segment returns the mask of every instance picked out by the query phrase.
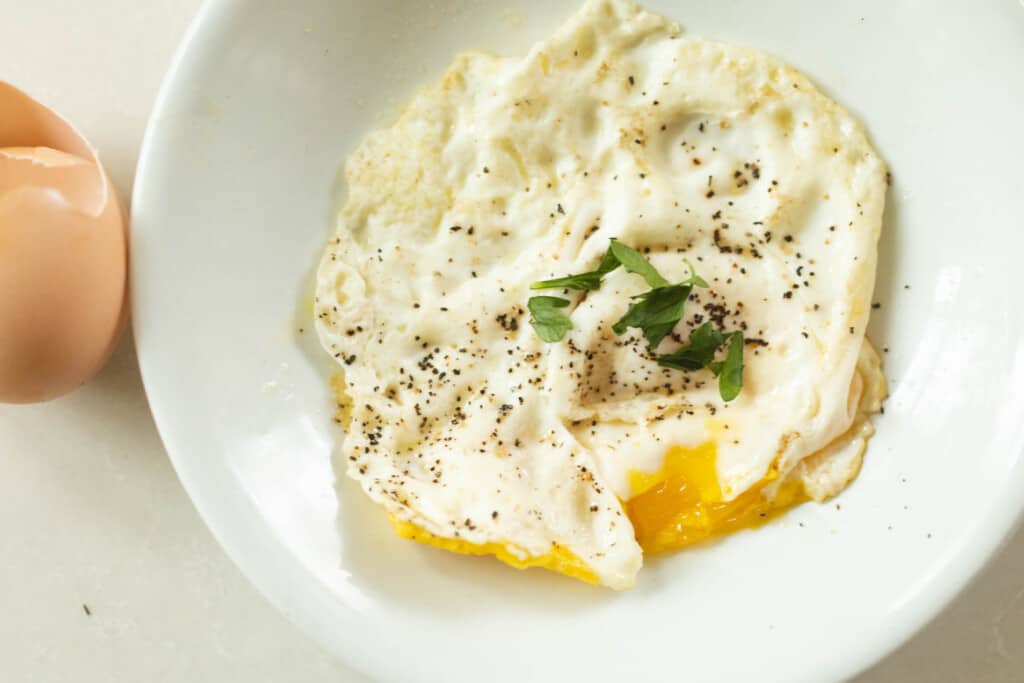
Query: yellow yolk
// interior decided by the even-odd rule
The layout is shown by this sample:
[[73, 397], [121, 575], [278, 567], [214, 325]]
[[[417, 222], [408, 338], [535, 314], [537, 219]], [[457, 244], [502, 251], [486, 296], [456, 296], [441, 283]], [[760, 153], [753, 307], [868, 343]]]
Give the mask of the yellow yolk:
[[515, 545], [498, 543], [475, 544], [464, 540], [439, 537], [410, 522], [406, 522], [390, 517], [397, 536], [456, 553], [470, 555], [493, 555], [506, 564], [521, 570], [536, 567], [548, 569], [599, 586], [600, 581], [584, 562], [566, 548], [561, 546], [554, 546], [551, 551], [543, 555], [531, 556], [522, 551], [516, 552]]
[[624, 503], [626, 513], [633, 524], [637, 540], [646, 554], [676, 549], [710, 538], [761, 525], [786, 509], [807, 499], [801, 481], [783, 482], [769, 498], [764, 490], [778, 478], [778, 472], [773, 467], [762, 481], [730, 502], [723, 501], [719, 485], [716, 464], [716, 451], [714, 443], [707, 443], [692, 449], [675, 447], [668, 451], [661, 471], [651, 474], [634, 470], [629, 477], [634, 496]]
[[[693, 449], [676, 447], [669, 450], [661, 469], [653, 474], [635, 470], [629, 474], [633, 497], [624, 502], [625, 511], [633, 525], [637, 540], [646, 554], [676, 549], [718, 536], [760, 526], [792, 506], [808, 500], [801, 481], [788, 481], [777, 487], [772, 498], [764, 490], [778, 479], [778, 472], [773, 467], [762, 481], [733, 500], [723, 501], [717, 474], [715, 444], [710, 442]], [[511, 544], [497, 543], [476, 544], [463, 540], [436, 536], [415, 524], [391, 517], [397, 536], [456, 553], [470, 555], [491, 555], [517, 569], [540, 567], [594, 584], [600, 584], [599, 579], [582, 560], [565, 547], [557, 546], [544, 555], [530, 556]]]

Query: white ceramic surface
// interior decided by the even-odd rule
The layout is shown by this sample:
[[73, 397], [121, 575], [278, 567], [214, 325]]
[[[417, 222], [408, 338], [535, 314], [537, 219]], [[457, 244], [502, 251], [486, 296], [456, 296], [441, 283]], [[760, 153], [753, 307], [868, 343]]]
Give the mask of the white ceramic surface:
[[[274, 610], [232, 564], [203, 524], [177, 478], [156, 431], [143, 390], [131, 335], [126, 334], [116, 355], [99, 376], [75, 393], [44, 405], [0, 405], [0, 676], [2, 683], [355, 683], [360, 680]], [[124, 197], [129, 197], [144, 129], [162, 77], [200, 2], [196, 0], [93, 0], [89, 2], [0, 0], [0, 78], [12, 81], [69, 118], [93, 142]]]
[[648, 564], [637, 590], [619, 597], [540, 572], [518, 573], [486, 560], [457, 559], [392, 538], [382, 517], [345, 481], [336, 496], [329, 456], [335, 439], [324, 362], [308, 322], [311, 273], [335, 211], [340, 163], [361, 135], [388, 120], [401, 100], [444, 67], [458, 45], [519, 53], [576, 8], [571, 2], [439, 3], [320, 0], [268, 3], [221, 0], [206, 5], [159, 99], [141, 159], [134, 203], [135, 326], [143, 374], [159, 428], [182, 480], [215, 534], [247, 574], [289, 616], [354, 665], [380, 680], [472, 680], [485, 671], [494, 680], [601, 680], [682, 672], [697, 680], [829, 681], [851, 675], [900, 643], [941, 608], [996, 549], [1018, 516], [1024, 491], [1024, 314], [1013, 304], [1024, 197], [1019, 162], [1024, 140], [1019, 113], [1024, 107], [1024, 7], [1008, 0], [973, 3], [866, 2], [840, 5], [805, 2], [649, 3], [678, 17], [692, 33], [755, 45], [788, 60], [863, 118], [894, 173], [872, 337], [884, 347], [893, 393], [860, 479], [835, 505], [803, 507], [768, 528]]

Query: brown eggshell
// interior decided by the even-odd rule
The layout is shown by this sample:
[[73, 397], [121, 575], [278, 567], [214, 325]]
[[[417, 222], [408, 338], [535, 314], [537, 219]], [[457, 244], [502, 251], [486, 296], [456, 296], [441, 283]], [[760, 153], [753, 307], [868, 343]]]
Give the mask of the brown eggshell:
[[127, 247], [123, 212], [115, 190], [89, 144], [67, 122], [14, 87], [0, 81], [0, 402], [23, 403], [49, 400], [73, 390], [93, 376], [103, 366], [115, 346], [126, 319]]

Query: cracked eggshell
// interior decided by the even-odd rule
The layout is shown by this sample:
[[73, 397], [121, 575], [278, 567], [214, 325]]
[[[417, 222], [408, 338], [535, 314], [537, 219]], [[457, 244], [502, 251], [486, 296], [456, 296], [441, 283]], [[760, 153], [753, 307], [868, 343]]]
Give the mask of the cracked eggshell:
[[27, 403], [50, 400], [76, 389], [100, 370], [116, 345], [126, 319], [127, 241], [121, 202], [93, 147], [65, 120], [10, 84], [0, 82], [0, 402]]

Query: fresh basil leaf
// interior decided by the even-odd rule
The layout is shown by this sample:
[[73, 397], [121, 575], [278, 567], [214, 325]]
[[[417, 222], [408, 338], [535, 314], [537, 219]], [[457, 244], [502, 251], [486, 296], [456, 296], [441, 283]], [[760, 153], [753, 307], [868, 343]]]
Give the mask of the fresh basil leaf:
[[528, 308], [531, 314], [530, 323], [543, 341], [550, 343], [561, 341], [565, 334], [572, 329], [573, 325], [569, 317], [559, 310], [570, 305], [569, 300], [557, 297], [543, 296], [539, 296], [528, 299]]
[[713, 360], [716, 353], [725, 341], [725, 336], [708, 321], [692, 331], [689, 336], [689, 344], [670, 354], [663, 355], [658, 358], [659, 366], [686, 371], [696, 371], [708, 366]]
[[589, 291], [596, 290], [600, 288], [603, 275], [596, 271], [584, 273], [548, 280], [535, 282], [531, 285], [531, 289], [535, 290], [554, 289], [567, 289], [583, 291]]
[[[641, 253], [613, 239], [597, 270], [533, 283], [530, 288], [535, 290], [552, 289], [570, 289], [584, 291], [592, 291], [600, 288], [603, 277], [616, 269], [621, 265], [629, 272], [642, 276], [651, 288], [660, 288], [669, 284]], [[694, 273], [691, 265], [691, 278], [685, 284], [695, 284], [706, 287], [706, 283]]]
[[550, 289], [570, 289], [584, 291], [591, 291], [599, 289], [604, 276], [618, 268], [620, 263], [610, 247], [595, 271], [537, 282], [531, 284], [531, 289], [537, 290]]
[[657, 289], [669, 285], [668, 281], [659, 273], [642, 254], [614, 239], [610, 246], [609, 251], [628, 272], [642, 276], [650, 287]]
[[[598, 268], [595, 272], [605, 275], [615, 270], [622, 264], [614, 252], [612, 246], [609, 247]], [[611, 244], [614, 245], [614, 239]]]
[[631, 304], [624, 316], [612, 328], [617, 335], [622, 335], [630, 328], [640, 328], [648, 342], [650, 348], [654, 348], [671, 332], [682, 317], [686, 301], [692, 289], [690, 285], [668, 285], [651, 290], [634, 298], [636, 303]]
[[743, 386], [743, 366], [744, 337], [742, 333], [737, 331], [728, 335], [729, 341], [729, 348], [724, 362], [718, 365], [719, 388], [721, 397], [726, 403], [735, 399], [741, 391]]

